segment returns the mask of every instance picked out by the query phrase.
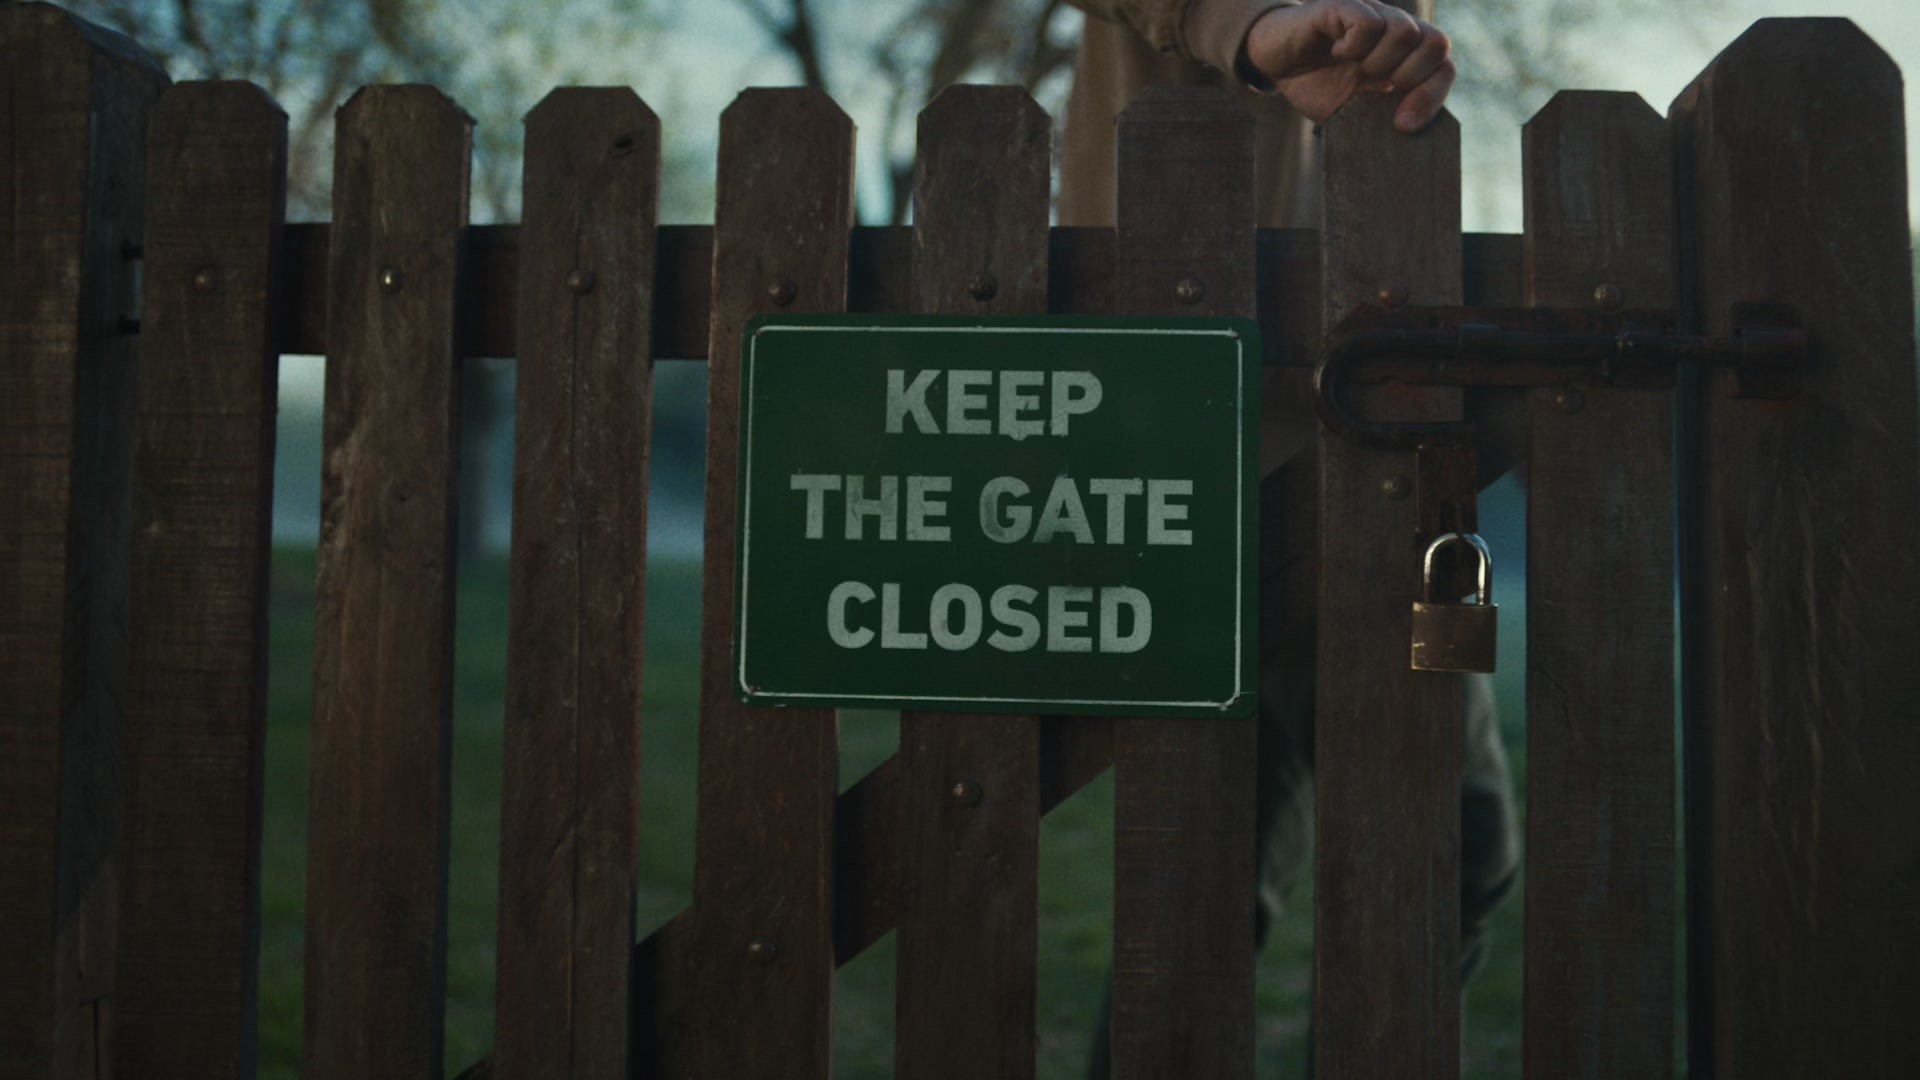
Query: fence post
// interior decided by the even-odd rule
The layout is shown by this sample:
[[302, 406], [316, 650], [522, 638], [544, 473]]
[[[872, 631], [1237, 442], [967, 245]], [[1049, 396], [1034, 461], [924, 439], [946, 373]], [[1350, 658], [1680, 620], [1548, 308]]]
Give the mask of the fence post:
[[[1115, 858], [1112, 1072], [1119, 1079], [1184, 1075], [1245, 1080], [1253, 1071], [1253, 940], [1255, 724], [1249, 719], [1122, 719], [1115, 721]], [[1217, 88], [1161, 86], [1144, 90], [1118, 118], [1116, 314], [1254, 317], [1256, 288], [1253, 121], [1248, 111]]]
[[254, 1072], [260, 888], [261, 799], [267, 659], [266, 614], [278, 362], [275, 337], [286, 182], [286, 117], [261, 90], [244, 83], [191, 83], [173, 88], [153, 111], [134, 504], [126, 734], [127, 761], [116, 1057], [124, 1070], [152, 1077], [246, 1077]]
[[[1420, 585], [1415, 500], [1386, 497], [1384, 484], [1419, 476], [1412, 453], [1366, 449], [1325, 431], [1321, 436], [1320, 581], [1316, 740], [1316, 828], [1314, 1037], [1317, 1076], [1371, 1075], [1436, 1080], [1458, 1076], [1459, 857], [1463, 729], [1459, 678], [1408, 670], [1412, 602]], [[1324, 316], [1329, 327], [1360, 303], [1459, 304], [1462, 295], [1458, 124], [1445, 113], [1420, 135], [1400, 135], [1390, 123], [1395, 101], [1383, 94], [1353, 98], [1325, 126], [1323, 265]], [[1457, 420], [1462, 407], [1459, 389], [1370, 387], [1362, 399], [1379, 419]]]
[[461, 237], [466, 221], [471, 118], [432, 87], [373, 87], [360, 90], [338, 113], [329, 273], [322, 522], [318, 561], [309, 823], [303, 1070], [315, 1079], [393, 1077], [419, 1079], [442, 1076], [446, 939], [457, 424], [455, 301]]
[[0, 69], [7, 73], [0, 117], [0, 198], [9, 209], [0, 222], [0, 509], [0, 761], [0, 952], [9, 967], [0, 980], [0, 1077], [64, 1080], [110, 1072], [118, 887], [128, 537], [136, 370], [137, 254], [143, 231], [147, 112], [167, 82], [157, 64], [134, 44], [43, 4], [18, 4], [0, 12]]
[[749, 708], [736, 699], [731, 679], [741, 337], [747, 319], [763, 311], [828, 312], [845, 310], [852, 207], [853, 123], [826, 95], [814, 90], [748, 90], [723, 113], [717, 193], [710, 353], [697, 840], [694, 880], [695, 955], [690, 1030], [669, 1033], [682, 1045], [662, 1048], [661, 1075], [729, 1076], [745, 1080], [823, 1080], [830, 1075], [833, 978], [832, 893], [838, 740], [837, 718], [830, 710]]
[[[1528, 1076], [1578, 1078], [1670, 1076], [1673, 1066], [1675, 774], [1673, 724], [1673, 406], [1670, 392], [1595, 386], [1538, 391], [1533, 395], [1528, 520], [1528, 850], [1536, 854], [1526, 869], [1526, 1066]], [[1528, 301], [1539, 306], [1664, 308], [1673, 293], [1670, 154], [1666, 122], [1634, 94], [1562, 92], [1523, 129]]]
[[553, 91], [527, 117], [524, 218], [521, 229], [511, 592], [502, 803], [495, 1074], [501, 1078], [626, 1076], [632, 1020], [629, 975], [637, 868], [638, 781], [653, 285], [659, 175], [660, 121], [631, 90], [570, 88]]
[[[1037, 989], [1040, 739], [1037, 716], [905, 714], [901, 718], [896, 1073], [924, 1079], [989, 1075], [1015, 1080], [1034, 1076]], [[921, 113], [914, 188], [913, 310], [929, 314], [1004, 315], [1045, 313], [1046, 300], [1051, 119], [1018, 87], [949, 86]], [[955, 798], [956, 785], [975, 784], [974, 801]]]
[[1913, 720], [1920, 697], [1920, 546], [1920, 465], [1901, 72], [1872, 41], [1845, 19], [1763, 19], [1723, 52], [1673, 104], [1684, 314], [1692, 329], [1728, 334], [1735, 301], [1791, 303], [1803, 318], [1811, 349], [1797, 398], [1781, 401], [1732, 397], [1733, 383], [1701, 384], [1686, 412], [1682, 559], [1688, 810], [1692, 1077], [1903, 1075], [1920, 1055], [1911, 1006], [1920, 999], [1920, 858], [1910, 824], [1920, 820], [1920, 725]]

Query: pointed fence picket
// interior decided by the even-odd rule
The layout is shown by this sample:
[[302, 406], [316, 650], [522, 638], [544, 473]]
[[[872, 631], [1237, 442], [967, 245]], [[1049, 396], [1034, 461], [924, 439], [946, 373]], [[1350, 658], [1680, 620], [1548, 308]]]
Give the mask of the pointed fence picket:
[[[716, 224], [659, 226], [660, 124], [627, 90], [559, 90], [529, 114], [523, 223], [466, 223], [469, 118], [432, 87], [367, 88], [339, 113], [332, 221], [285, 224], [285, 118], [253, 87], [166, 81], [134, 47], [40, 3], [0, 11], [12, 107], [0, 112], [8, 200], [0, 393], [0, 945], [0, 1077], [251, 1076], [257, 1011], [266, 568], [277, 355], [329, 355], [308, 865], [305, 1072], [318, 1078], [443, 1075], [457, 367], [469, 355], [519, 360], [494, 1053], [471, 1076], [829, 1077], [835, 968], [899, 929], [897, 1069], [908, 1077], [1034, 1074], [1039, 819], [1117, 761], [1113, 1070], [1118, 1075], [1251, 1076], [1254, 723], [908, 714], [900, 754], [840, 793], [833, 712], [747, 708], [729, 690], [740, 334], [750, 316], [771, 311], [1249, 315], [1263, 326], [1269, 409], [1300, 411], [1326, 332], [1358, 304], [1672, 308], [1687, 328], [1725, 334], [1736, 301], [1792, 304], [1813, 341], [1797, 390], [1681, 378], [1679, 391], [1599, 385], [1468, 394], [1490, 462], [1531, 458], [1526, 1074], [1538, 1078], [1670, 1075], [1675, 1063], [1675, 819], [1687, 807], [1688, 1055], [1694, 1076], [1890, 1075], [1917, 1054], [1900, 1010], [1920, 969], [1920, 866], [1884, 828], [1919, 817], [1916, 634], [1920, 482], [1899, 73], [1844, 20], [1767, 20], [1738, 41], [1661, 118], [1630, 94], [1562, 94], [1526, 127], [1524, 236], [1459, 234], [1458, 130], [1450, 118], [1411, 140], [1387, 131], [1385, 102], [1359, 100], [1324, 126], [1326, 216], [1320, 231], [1255, 229], [1250, 126], [1227, 97], [1186, 88], [1146, 95], [1119, 122], [1118, 228], [1046, 228], [1050, 123], [1018, 90], [951, 88], [923, 114], [912, 229], [853, 225], [852, 123], [817, 91], [748, 91], [723, 117]], [[1458, 681], [1405, 670], [1416, 510], [1398, 497], [1420, 463], [1331, 435], [1267, 486], [1270, 634], [1319, 636], [1315, 1048], [1321, 1074], [1451, 1078], [1459, 1074], [1460, 704]], [[653, 356], [706, 358], [710, 390], [697, 856], [693, 905], [640, 941], [634, 932], [647, 444]], [[1364, 396], [1377, 417], [1460, 416], [1459, 390], [1386, 385]], [[1673, 579], [1682, 581], [1686, 785], [1675, 784]]]

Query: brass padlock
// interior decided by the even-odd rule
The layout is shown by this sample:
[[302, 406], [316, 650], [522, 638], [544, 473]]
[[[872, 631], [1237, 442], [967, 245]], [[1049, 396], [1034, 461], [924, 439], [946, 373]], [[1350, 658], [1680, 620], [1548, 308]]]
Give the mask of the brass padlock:
[[[1440, 536], [1426, 548], [1422, 570], [1422, 598], [1413, 604], [1412, 621], [1411, 668], [1422, 671], [1492, 673], [1495, 669], [1497, 638], [1497, 608], [1491, 600], [1492, 559], [1485, 542], [1476, 534], [1455, 532]], [[1434, 562], [1439, 550], [1452, 542], [1469, 545], [1478, 557], [1477, 604], [1435, 601], [1434, 597]]]

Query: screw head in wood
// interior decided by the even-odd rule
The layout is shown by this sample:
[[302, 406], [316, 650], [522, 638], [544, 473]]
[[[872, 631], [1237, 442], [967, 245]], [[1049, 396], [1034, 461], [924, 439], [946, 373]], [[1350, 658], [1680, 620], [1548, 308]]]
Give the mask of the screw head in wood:
[[196, 292], [209, 293], [216, 291], [219, 286], [219, 275], [217, 269], [210, 267], [203, 267], [195, 271], [192, 278], [192, 286]]
[[1180, 302], [1188, 304], [1195, 304], [1201, 301], [1206, 296], [1206, 288], [1204, 282], [1196, 277], [1189, 276], [1180, 280], [1177, 284], [1175, 290], [1175, 295]]
[[385, 267], [379, 273], [378, 280], [381, 290], [390, 294], [396, 294], [401, 291], [404, 283], [403, 275], [400, 269], [396, 267]]
[[773, 964], [777, 957], [777, 947], [771, 942], [764, 939], [755, 939], [748, 947], [748, 957], [751, 962], [760, 966], [767, 966]]
[[1411, 494], [1412, 484], [1408, 477], [1401, 475], [1395, 475], [1382, 481], [1380, 488], [1382, 494], [1388, 498], [1396, 501], [1405, 499]]
[[1622, 307], [1624, 300], [1624, 294], [1620, 287], [1611, 283], [1602, 283], [1595, 288], [1594, 299], [1597, 305], [1605, 310], [1617, 310]]
[[1584, 407], [1584, 396], [1579, 390], [1572, 388], [1563, 388], [1555, 392], [1552, 399], [1556, 407], [1565, 413], [1577, 413]]
[[1409, 302], [1409, 292], [1405, 286], [1396, 284], [1384, 286], [1378, 292], [1379, 303], [1389, 308], [1398, 308], [1403, 307]]
[[976, 806], [980, 804], [983, 798], [983, 792], [980, 784], [973, 780], [962, 780], [954, 783], [950, 790], [950, 796], [957, 805], [968, 807]]
[[784, 307], [792, 303], [797, 298], [797, 286], [791, 279], [782, 279], [770, 284], [767, 289], [768, 298], [776, 305]]
[[576, 269], [569, 272], [566, 278], [566, 287], [576, 295], [583, 295], [592, 291], [596, 283], [596, 277], [590, 270]]
[[990, 273], [982, 272], [972, 278], [968, 286], [968, 292], [976, 301], [983, 302], [989, 301], [997, 295], [997, 281]]

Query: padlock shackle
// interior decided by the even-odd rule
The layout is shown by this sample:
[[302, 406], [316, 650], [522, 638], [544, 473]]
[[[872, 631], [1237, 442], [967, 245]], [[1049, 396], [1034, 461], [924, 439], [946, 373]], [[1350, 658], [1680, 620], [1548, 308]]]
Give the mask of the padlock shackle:
[[1441, 535], [1429, 544], [1424, 554], [1422, 566], [1422, 593], [1427, 599], [1432, 600], [1433, 572], [1434, 557], [1439, 549], [1449, 543], [1457, 541], [1466, 543], [1474, 547], [1480, 556], [1477, 577], [1476, 597], [1481, 605], [1492, 604], [1491, 587], [1492, 558], [1486, 543], [1475, 533], [1450, 532]]

